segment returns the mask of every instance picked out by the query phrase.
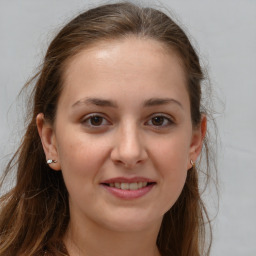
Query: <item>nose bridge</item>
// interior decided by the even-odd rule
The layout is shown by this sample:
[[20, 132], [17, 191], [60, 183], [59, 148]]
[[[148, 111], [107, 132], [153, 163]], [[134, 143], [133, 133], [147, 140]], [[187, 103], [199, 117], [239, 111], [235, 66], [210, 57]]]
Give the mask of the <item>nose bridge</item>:
[[124, 164], [127, 167], [134, 167], [135, 165], [144, 161], [146, 157], [146, 151], [141, 136], [141, 131], [139, 125], [133, 120], [125, 120], [120, 126], [118, 132], [118, 134], [115, 147], [113, 150], [113, 158], [116, 162]]
[[121, 131], [121, 135], [120, 146], [119, 144], [120, 150], [124, 153], [130, 154], [134, 153], [134, 155], [137, 151], [137, 154], [140, 150], [141, 145], [140, 144], [140, 138], [138, 129], [136, 125], [137, 124], [131, 123], [130, 124], [124, 125], [122, 126]]

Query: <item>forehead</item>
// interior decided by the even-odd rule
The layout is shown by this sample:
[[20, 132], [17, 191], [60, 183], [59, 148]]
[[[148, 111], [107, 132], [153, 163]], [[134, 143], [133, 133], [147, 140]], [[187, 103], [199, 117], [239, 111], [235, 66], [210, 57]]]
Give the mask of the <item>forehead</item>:
[[[172, 89], [173, 93], [180, 97], [184, 96], [184, 89], [186, 92], [186, 81], [184, 71], [181, 60], [175, 51], [168, 49], [164, 44], [152, 39], [131, 37], [123, 39], [115, 40], [103, 41], [81, 51], [67, 62], [64, 69], [64, 77], [63, 75], [64, 87], [63, 94], [74, 101], [79, 97], [84, 96], [88, 93], [99, 94], [95, 96], [105, 95], [109, 92], [111, 97], [114, 90], [120, 92], [120, 91], [136, 95], [137, 90], [144, 90], [144, 95], [146, 98], [148, 93], [162, 94], [168, 93]], [[150, 94], [148, 97], [153, 97]]]
[[[164, 43], [148, 38], [140, 38], [132, 36], [114, 40], [106, 40], [97, 42], [90, 46], [82, 50], [77, 54], [68, 60], [64, 68], [64, 72], [63, 77], [66, 82], [70, 77], [68, 76], [77, 71], [78, 66], [84, 67], [87, 66], [89, 72], [93, 66], [98, 68], [102, 67], [107, 71], [107, 67], [111, 67], [113, 72], [113, 68], [116, 67], [116, 71], [120, 72], [123, 68], [127, 74], [131, 69], [138, 69], [135, 71], [142, 71], [148, 68], [156, 68], [156, 71], [160, 71], [166, 69], [172, 69], [176, 68], [180, 71], [184, 72], [183, 63], [177, 52], [172, 49], [167, 47]], [[185, 73], [181, 74], [185, 79]]]

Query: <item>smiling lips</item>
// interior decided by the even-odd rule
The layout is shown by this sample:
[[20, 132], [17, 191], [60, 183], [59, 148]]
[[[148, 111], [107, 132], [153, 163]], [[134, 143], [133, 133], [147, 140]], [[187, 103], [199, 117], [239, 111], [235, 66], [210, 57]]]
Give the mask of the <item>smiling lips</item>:
[[119, 198], [126, 199], [135, 199], [143, 196], [149, 192], [153, 187], [157, 183], [152, 180], [147, 179], [142, 177], [133, 178], [131, 179], [125, 178], [121, 177], [123, 178], [116, 178], [107, 180], [102, 182], [101, 185], [109, 192], [113, 195]]
[[110, 183], [109, 186], [112, 187], [113, 187], [124, 190], [135, 190], [139, 189], [143, 187], [145, 187], [149, 184], [146, 182], [142, 182], [126, 183], [122, 183], [116, 182], [114, 183]]

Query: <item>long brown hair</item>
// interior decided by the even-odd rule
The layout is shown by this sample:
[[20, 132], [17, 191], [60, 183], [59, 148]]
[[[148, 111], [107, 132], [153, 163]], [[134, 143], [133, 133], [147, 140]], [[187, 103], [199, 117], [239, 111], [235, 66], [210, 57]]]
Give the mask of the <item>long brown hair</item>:
[[[202, 111], [207, 115], [205, 108], [201, 102], [201, 84], [204, 77], [199, 59], [188, 38], [182, 29], [169, 17], [161, 11], [150, 8], [142, 8], [130, 3], [119, 3], [105, 5], [92, 9], [81, 14], [71, 21], [61, 30], [50, 44], [40, 71], [23, 88], [28, 88], [32, 83], [34, 87], [32, 94], [32, 102], [29, 106], [28, 121], [26, 131], [20, 146], [7, 166], [5, 172], [5, 176], [13, 169], [17, 170], [16, 183], [12, 189], [1, 198], [0, 229], [0, 255], [10, 256], [19, 255], [33, 256], [42, 254], [46, 250], [55, 255], [67, 255], [62, 245], [62, 237], [66, 230], [69, 220], [68, 193], [65, 186], [61, 172], [55, 172], [46, 165], [44, 153], [36, 125], [36, 116], [41, 112], [49, 122], [54, 123], [57, 105], [62, 89], [62, 74], [69, 59], [84, 49], [99, 41], [120, 39], [130, 35], [153, 39], [162, 43], [168, 48], [176, 51], [183, 64], [187, 80], [187, 89], [189, 94], [191, 107], [191, 118], [194, 128], [201, 123]], [[198, 169], [190, 168], [183, 191], [174, 206], [164, 215], [157, 241], [158, 248], [162, 255], [189, 256], [208, 255], [211, 241], [211, 228], [209, 234], [209, 243], [205, 247], [205, 227], [209, 220], [205, 207], [201, 198], [198, 181]], [[204, 171], [208, 177], [210, 161], [206, 137], [204, 141], [204, 148], [206, 160], [206, 166]]]

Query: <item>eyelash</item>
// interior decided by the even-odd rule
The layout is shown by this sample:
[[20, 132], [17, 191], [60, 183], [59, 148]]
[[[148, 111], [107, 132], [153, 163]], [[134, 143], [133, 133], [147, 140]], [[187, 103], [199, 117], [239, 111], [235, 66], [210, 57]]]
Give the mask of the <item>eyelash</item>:
[[[150, 118], [149, 121], [145, 122], [147, 123], [151, 122], [152, 124], [150, 125], [155, 126], [153, 127], [157, 129], [166, 128], [174, 124], [174, 122], [172, 118], [163, 114], [156, 114]], [[154, 125], [152, 122], [154, 118], [161, 118], [163, 120], [164, 124], [165, 125]]]
[[[93, 114], [89, 115], [82, 119], [81, 123], [86, 126], [90, 128], [102, 128], [102, 127], [107, 125], [111, 125], [111, 122], [110, 122], [101, 114], [94, 113], [96, 114]], [[166, 128], [175, 124], [172, 118], [163, 114], [154, 114], [154, 116], [151, 116], [149, 120], [146, 123], [145, 121], [145, 125], [149, 126], [153, 126], [156, 129]], [[160, 118], [163, 123], [165, 124], [155, 125], [153, 123], [153, 119], [156, 118]], [[93, 117], [94, 118], [100, 118], [101, 121], [99, 125], [96, 125], [92, 124]]]
[[[100, 114], [95, 114], [97, 113], [89, 115], [84, 118], [83, 117], [82, 124], [87, 126], [89, 127], [98, 128], [99, 128], [106, 125], [111, 124], [107, 119]], [[108, 122], [104, 124], [100, 123], [100, 125], [94, 125], [91, 123], [93, 118], [101, 118], [99, 119], [106, 121], [104, 122]]]

